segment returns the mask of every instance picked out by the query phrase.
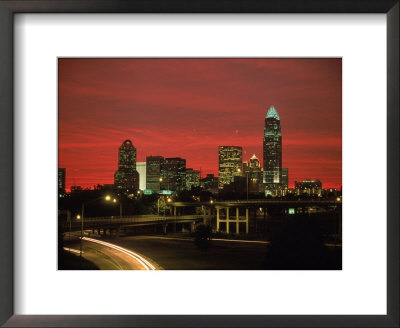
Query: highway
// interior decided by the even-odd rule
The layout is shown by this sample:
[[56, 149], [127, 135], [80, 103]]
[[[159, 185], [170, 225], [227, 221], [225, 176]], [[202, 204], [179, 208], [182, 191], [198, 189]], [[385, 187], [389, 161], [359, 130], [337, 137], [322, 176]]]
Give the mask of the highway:
[[[167, 236], [157, 235], [125, 235], [118, 238], [111, 236], [97, 236], [90, 238], [86, 235], [83, 240], [83, 257], [96, 265], [102, 270], [223, 270], [265, 270], [266, 265], [268, 241], [225, 239], [216, 238], [211, 240], [210, 247], [207, 251], [202, 251], [197, 248], [193, 238], [186, 238], [180, 234]], [[79, 240], [75, 234], [75, 239], [65, 246], [74, 249], [73, 253], [79, 252]], [[342, 245], [326, 244], [329, 248], [328, 253], [329, 259], [337, 253], [334, 249], [339, 249]], [[340, 263], [332, 262], [332, 268], [337, 269]]]
[[113, 242], [127, 249], [133, 249], [151, 258], [159, 264], [166, 270], [243, 270], [262, 269], [266, 251], [266, 242], [255, 242], [224, 240], [212, 240], [210, 247], [207, 251], [202, 251], [198, 249], [194, 242], [194, 238], [180, 238], [177, 236], [134, 235], [132, 236], [122, 236]]
[[[163, 269], [159, 265], [150, 259], [138, 253], [111, 243], [96, 239], [85, 237], [83, 237], [82, 250], [82, 256], [89, 261], [98, 266], [100, 270], [145, 270], [149, 271]], [[64, 249], [69, 250], [77, 255], [80, 253], [80, 247], [79, 240], [76, 240]]]

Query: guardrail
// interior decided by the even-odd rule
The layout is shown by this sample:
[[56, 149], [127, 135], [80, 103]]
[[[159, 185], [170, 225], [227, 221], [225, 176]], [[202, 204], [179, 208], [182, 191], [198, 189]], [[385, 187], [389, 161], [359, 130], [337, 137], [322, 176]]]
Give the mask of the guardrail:
[[[92, 217], [84, 218], [84, 223], [102, 222], [106, 221], [116, 223], [128, 223], [132, 222], [133, 223], [137, 222], [139, 223], [143, 222], [160, 221], [183, 220], [192, 220], [199, 219], [203, 218], [203, 215], [194, 215], [172, 216], [163, 216], [143, 215], [138, 216], [129, 216], [121, 217], [117, 216], [109, 217], [111, 216], [105, 217]], [[75, 220], [75, 222], [80, 222], [79, 220]]]
[[[148, 223], [153, 223], [155, 224], [165, 222], [172, 222], [191, 221], [196, 220], [203, 219], [203, 215], [195, 215], [173, 216], [165, 216], [143, 215], [138, 216], [114, 217], [90, 217], [84, 218], [83, 225], [85, 229], [90, 228], [97, 228], [107, 226], [113, 226], [130, 225]], [[82, 221], [76, 219], [70, 222], [68, 221], [63, 221], [62, 225], [64, 230], [68, 230], [71, 225], [71, 228], [81, 228]]]
[[209, 202], [172, 202], [168, 205], [175, 206], [198, 206], [202, 205], [211, 206], [246, 205], [289, 205], [293, 204], [298, 205], [318, 205], [316, 204], [325, 205], [341, 205], [343, 200], [325, 200], [321, 199], [299, 200], [285, 200], [263, 199], [257, 200], [230, 200], [222, 201], [224, 200]]

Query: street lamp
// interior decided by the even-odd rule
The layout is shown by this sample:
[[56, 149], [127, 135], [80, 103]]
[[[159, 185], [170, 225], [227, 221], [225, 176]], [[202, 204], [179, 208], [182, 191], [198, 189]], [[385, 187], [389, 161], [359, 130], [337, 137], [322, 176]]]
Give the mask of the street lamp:
[[[167, 203], [171, 203], [172, 201], [173, 200], [169, 197], [167, 197]], [[171, 216], [171, 209], [169, 206], [169, 212]], [[164, 217], [165, 215], [165, 208], [164, 210]]]
[[[83, 245], [82, 244], [83, 236], [84, 220], [85, 202], [83, 202], [81, 206], [81, 214], [79, 214], [76, 216], [77, 220], [81, 220], [81, 228], [80, 247], [80, 257], [82, 257], [82, 249]], [[114, 204], [115, 203], [117, 202], [117, 199], [112, 199], [113, 198], [109, 195], [106, 195], [105, 198], [106, 201], [111, 201], [111, 199]], [[93, 202], [97, 200], [101, 199], [104, 197], [100, 197], [98, 198], [93, 199], [89, 201], [88, 202], [88, 203]], [[122, 205], [120, 201], [120, 218], [122, 215]]]
[[122, 216], [122, 204], [120, 200], [119, 202], [116, 198], [112, 198], [110, 195], [106, 195], [105, 198], [106, 201], [112, 201], [115, 205], [118, 201], [119, 205], [120, 211], [120, 219]]
[[81, 208], [81, 215], [77, 214], [79, 215], [76, 216], [77, 220], [81, 220], [81, 228], [80, 245], [80, 257], [82, 257], [82, 249], [83, 245], [82, 244], [83, 232], [84, 210], [84, 204], [86, 203], [82, 203]]

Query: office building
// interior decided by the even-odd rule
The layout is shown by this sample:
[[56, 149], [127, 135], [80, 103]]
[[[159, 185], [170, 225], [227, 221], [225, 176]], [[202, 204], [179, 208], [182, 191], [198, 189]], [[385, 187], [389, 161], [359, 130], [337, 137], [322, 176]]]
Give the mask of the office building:
[[138, 171], [139, 175], [139, 189], [141, 190], [145, 190], [146, 188], [146, 162], [137, 162], [136, 165], [136, 170]]
[[233, 180], [233, 176], [242, 176], [242, 147], [234, 146], [219, 146], [219, 177], [218, 188], [223, 189], [225, 185], [229, 185]]
[[186, 171], [186, 190], [191, 190], [193, 186], [194, 187], [199, 187], [200, 185], [200, 171], [192, 169], [193, 168], [187, 168]]
[[178, 157], [174, 158], [165, 158], [161, 170], [161, 190], [168, 190], [178, 192], [183, 191], [186, 187], [186, 160]]
[[204, 190], [211, 191], [217, 191], [218, 189], [218, 178], [213, 175], [215, 174], [207, 174], [205, 178], [200, 179], [200, 185]]
[[263, 142], [263, 181], [266, 186], [265, 194], [273, 195], [275, 190], [282, 183], [282, 147], [281, 128], [279, 115], [273, 105], [268, 110], [265, 120]]
[[320, 198], [322, 195], [322, 183], [319, 179], [313, 180], [308, 179], [301, 182], [299, 182], [295, 181], [295, 186], [296, 194], [299, 195], [319, 196]]
[[146, 159], [146, 190], [150, 190], [154, 193], [160, 193], [161, 187], [161, 179], [162, 181], [161, 174], [162, 166], [164, 162], [164, 157], [160, 156], [148, 156]]
[[248, 162], [243, 164], [243, 171], [244, 175], [246, 178], [246, 192], [248, 187], [248, 193], [258, 193], [260, 188], [260, 184], [262, 184], [262, 174], [260, 162], [258, 158], [254, 154], [249, 160]]
[[131, 193], [136, 192], [139, 188], [139, 175], [136, 169], [136, 149], [132, 144], [131, 140], [125, 140], [122, 144], [119, 149], [119, 154], [118, 169], [114, 176], [114, 185], [117, 190], [124, 192]]

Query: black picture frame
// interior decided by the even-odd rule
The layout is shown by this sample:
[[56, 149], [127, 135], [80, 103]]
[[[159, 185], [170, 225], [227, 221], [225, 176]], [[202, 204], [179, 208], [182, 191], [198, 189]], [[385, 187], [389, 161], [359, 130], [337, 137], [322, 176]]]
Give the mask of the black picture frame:
[[[399, 0], [274, 0], [270, 1], [252, 0], [93, 0], [86, 1], [80, 0], [30, 0], [26, 1], [12, 0], [0, 0], [0, 186], [0, 323], [6, 327], [160, 327], [164, 326], [185, 327], [350, 327], [399, 327], [399, 160]], [[13, 19], [15, 13], [385, 13], [387, 17], [387, 315], [362, 315], [295, 315], [291, 316], [273, 315], [230, 316], [222, 315], [145, 315], [119, 316], [107, 315], [103, 316], [71, 315], [14, 315], [13, 228], [13, 208], [14, 204], [13, 187], [13, 153]]]

